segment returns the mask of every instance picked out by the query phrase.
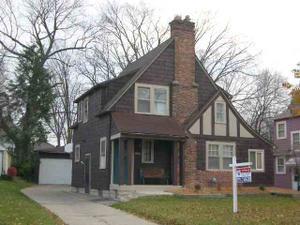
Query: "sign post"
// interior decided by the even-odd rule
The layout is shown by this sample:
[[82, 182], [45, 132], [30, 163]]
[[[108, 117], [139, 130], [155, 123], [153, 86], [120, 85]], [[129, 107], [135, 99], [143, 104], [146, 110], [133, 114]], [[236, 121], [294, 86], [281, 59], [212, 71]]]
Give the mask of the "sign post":
[[228, 165], [231, 167], [232, 167], [232, 181], [233, 201], [233, 213], [237, 213], [238, 211], [238, 202], [237, 187], [237, 183], [247, 183], [251, 182], [251, 170], [250, 166], [253, 164], [251, 162], [237, 163], [236, 160], [236, 156], [233, 156], [232, 159], [232, 164]]
[[236, 156], [233, 156], [232, 161], [232, 177], [233, 181], [232, 183], [233, 187], [232, 185], [233, 195], [233, 213], [237, 213], [238, 211], [238, 201], [237, 197], [238, 199], [237, 192], [237, 186], [236, 169], [236, 164], [237, 166], [236, 160]]

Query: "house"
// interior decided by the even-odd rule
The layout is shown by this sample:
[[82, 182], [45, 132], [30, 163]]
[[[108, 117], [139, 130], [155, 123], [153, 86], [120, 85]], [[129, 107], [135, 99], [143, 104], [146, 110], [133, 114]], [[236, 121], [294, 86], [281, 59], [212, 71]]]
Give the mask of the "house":
[[65, 152], [65, 146], [56, 147], [51, 144], [47, 143], [41, 143], [36, 145], [35, 145], [34, 149], [38, 155], [39, 164], [37, 170], [37, 176], [39, 184], [64, 184], [69, 185], [71, 184], [72, 164], [71, 156], [70, 152]]
[[274, 130], [273, 137], [274, 143], [277, 147], [274, 153], [275, 157], [275, 168], [274, 185], [278, 187], [292, 189], [296, 190], [300, 190], [300, 187], [298, 181], [300, 179], [296, 172], [297, 168], [300, 169], [300, 116], [296, 116], [292, 114], [291, 110], [288, 109], [282, 113], [277, 116], [274, 120]]
[[10, 150], [14, 149], [13, 148], [13, 146], [10, 142], [9, 144], [5, 139], [3, 139], [4, 134], [3, 130], [0, 129], [0, 176], [3, 174], [7, 174], [7, 171], [8, 169], [11, 165], [11, 157]]
[[198, 184], [203, 186], [216, 185], [226, 186], [231, 184], [232, 179], [229, 165], [232, 160], [232, 156], [236, 154], [238, 162], [252, 161], [253, 185], [273, 185], [273, 153], [272, 144], [263, 138], [250, 128], [234, 107], [230, 100], [231, 96], [214, 83], [195, 54], [195, 35], [194, 24], [188, 16], [184, 19], [177, 17], [170, 23], [171, 31], [171, 37], [144, 56], [127, 66], [117, 78], [103, 82], [93, 87], [75, 100], [78, 105], [78, 122], [73, 126], [74, 132], [73, 136], [74, 150], [72, 178], [72, 186], [78, 191], [101, 193], [108, 190], [117, 190], [125, 185], [154, 184], [182, 185], [188, 187], [193, 187]]

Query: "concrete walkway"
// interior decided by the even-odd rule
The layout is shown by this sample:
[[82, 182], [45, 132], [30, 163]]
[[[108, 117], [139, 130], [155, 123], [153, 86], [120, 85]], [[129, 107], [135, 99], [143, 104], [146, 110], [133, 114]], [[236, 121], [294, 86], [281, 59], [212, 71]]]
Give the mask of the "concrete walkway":
[[107, 206], [108, 202], [102, 201], [98, 197], [94, 196], [88, 196], [83, 194], [79, 194], [70, 192], [70, 187], [66, 186], [50, 185], [45, 185], [41, 186], [36, 186], [24, 189], [22, 192], [30, 198], [37, 202], [61, 218], [66, 224], [71, 225], [157, 225], [116, 209]]

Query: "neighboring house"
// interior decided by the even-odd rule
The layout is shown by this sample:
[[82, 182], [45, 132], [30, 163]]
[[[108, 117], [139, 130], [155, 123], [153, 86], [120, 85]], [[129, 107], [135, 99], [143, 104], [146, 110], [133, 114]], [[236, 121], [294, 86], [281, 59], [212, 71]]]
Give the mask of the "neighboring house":
[[232, 183], [230, 164], [232, 160], [232, 156], [236, 154], [238, 162], [253, 161], [253, 185], [273, 185], [274, 172], [273, 167], [273, 149], [272, 144], [264, 139], [249, 127], [233, 106], [230, 100], [231, 96], [215, 84], [195, 54], [195, 36], [194, 25], [187, 16], [185, 20], [176, 17], [170, 24], [171, 28], [171, 37], [144, 56], [127, 66], [117, 78], [97, 84], [74, 101], [78, 104], [78, 122], [73, 126], [74, 132], [73, 138], [74, 150], [72, 180], [72, 185], [79, 190], [91, 191], [116, 190], [123, 185], [150, 184], [161, 184], [182, 185], [193, 188], [196, 183], [204, 186], [215, 185], [228, 186]]
[[3, 174], [7, 174], [7, 171], [8, 169], [11, 165], [11, 155], [10, 151], [13, 150], [13, 145], [9, 143], [8, 143], [2, 138], [4, 135], [4, 133], [1, 129], [0, 132], [0, 176]]
[[300, 116], [293, 116], [290, 110], [286, 110], [286, 111], [277, 116], [274, 121], [274, 128], [275, 126], [273, 137], [274, 143], [277, 147], [275, 153], [275, 173], [274, 182], [275, 186], [283, 188], [287, 188], [296, 190], [300, 190], [297, 180], [299, 178], [296, 173], [296, 169], [300, 170]]
[[48, 143], [41, 143], [37, 145], [34, 148], [37, 153], [38, 151], [39, 164], [37, 176], [38, 176], [38, 184], [65, 184], [70, 185], [71, 183], [72, 166], [72, 162], [70, 153], [65, 151], [65, 146], [58, 147], [54, 147], [54, 146]]

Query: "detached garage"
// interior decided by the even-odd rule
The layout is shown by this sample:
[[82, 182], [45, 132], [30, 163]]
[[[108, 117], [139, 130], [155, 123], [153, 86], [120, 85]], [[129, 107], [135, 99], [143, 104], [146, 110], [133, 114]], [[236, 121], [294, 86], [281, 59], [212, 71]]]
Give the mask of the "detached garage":
[[52, 147], [50, 148], [41, 148], [35, 150], [38, 152], [40, 162], [38, 172], [38, 184], [61, 184], [70, 185], [71, 183], [72, 165], [71, 154], [65, 151], [65, 147]]

